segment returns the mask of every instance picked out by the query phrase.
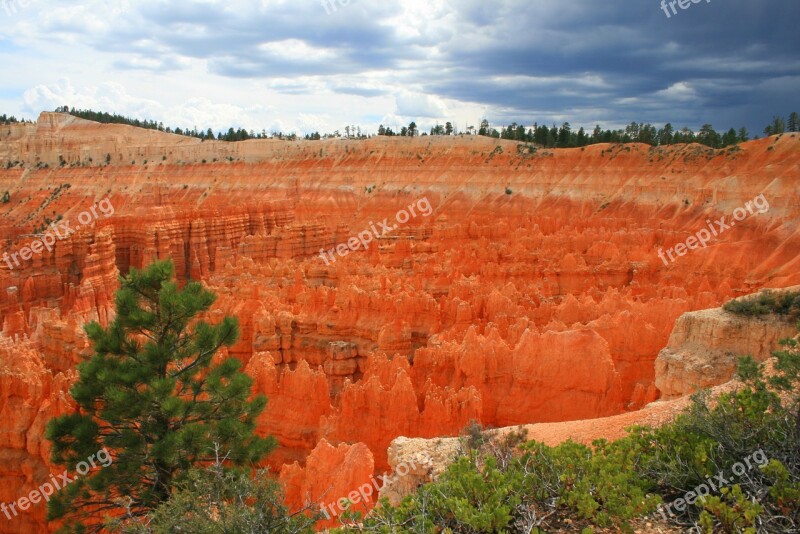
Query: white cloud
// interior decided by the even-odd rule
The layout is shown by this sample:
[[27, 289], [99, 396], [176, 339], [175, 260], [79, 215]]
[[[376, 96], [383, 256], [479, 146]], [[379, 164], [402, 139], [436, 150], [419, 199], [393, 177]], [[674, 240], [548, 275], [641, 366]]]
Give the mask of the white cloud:
[[268, 106], [258, 105], [247, 107], [215, 103], [205, 97], [192, 97], [177, 106], [167, 106], [157, 101], [135, 97], [129, 94], [121, 84], [114, 82], [106, 82], [99, 85], [76, 89], [68, 79], [63, 79], [52, 85], [39, 85], [25, 92], [24, 98], [26, 110], [34, 115], [43, 110], [52, 110], [62, 105], [84, 109], [101, 110], [137, 118], [156, 120], [164, 122], [165, 126], [205, 129], [210, 127], [216, 131], [232, 127], [259, 130], [266, 124], [273, 124], [274, 118], [269, 116], [274, 109]]
[[426, 118], [443, 118], [449, 113], [442, 99], [437, 96], [406, 91], [401, 91], [396, 97], [396, 114], [404, 116]]
[[301, 40], [295, 39], [286, 39], [288, 40], [275, 41], [259, 44], [258, 48], [269, 56], [285, 60], [310, 63], [314, 62], [329, 61], [334, 59], [338, 56], [333, 50], [325, 48], [315, 47]]
[[310, 114], [300, 113], [297, 122], [300, 131], [306, 133], [320, 132], [322, 134], [330, 132], [329, 128], [330, 122], [330, 116], [327, 115], [323, 116], [318, 116]]
[[655, 96], [659, 98], [664, 98], [673, 101], [687, 101], [696, 100], [698, 97], [697, 93], [690, 83], [686, 82], [677, 82], [669, 87], [655, 93]]

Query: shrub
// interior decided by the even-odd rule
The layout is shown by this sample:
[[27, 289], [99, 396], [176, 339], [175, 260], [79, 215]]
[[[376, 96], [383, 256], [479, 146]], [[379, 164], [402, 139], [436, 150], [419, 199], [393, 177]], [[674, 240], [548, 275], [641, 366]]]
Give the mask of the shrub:
[[300, 514], [290, 514], [283, 503], [284, 496], [279, 483], [271, 478], [268, 471], [258, 471], [254, 480], [247, 471], [226, 469], [219, 462], [205, 469], [192, 469], [170, 498], [144, 519], [125, 518], [109, 522], [108, 527], [114, 531], [121, 531], [127, 534], [167, 534], [177, 532], [208, 534], [224, 532], [250, 533], [263, 532], [276, 532], [313, 534], [313, 524], [319, 518]]
[[[524, 434], [512, 433], [501, 439], [489, 439], [476, 424], [472, 423], [465, 429], [462, 443], [470, 448], [451, 465], [437, 481], [422, 487], [395, 508], [385, 503], [360, 523], [360, 527], [369, 532], [392, 532], [397, 530], [419, 532], [486, 533], [513, 531], [539, 532], [539, 528], [557, 528], [561, 519], [572, 517], [587, 523], [624, 528], [630, 518], [653, 511], [660, 500], [648, 491], [653, 483], [640, 477], [634, 468], [639, 459], [638, 443], [634, 440], [621, 440], [616, 443], [596, 442], [594, 449], [570, 441], [553, 448], [533, 441], [517, 449], [516, 445], [524, 439]], [[508, 454], [516, 449], [517, 455]]]
[[768, 290], [741, 299], [733, 300], [723, 305], [723, 309], [731, 313], [752, 317], [767, 315], [773, 313], [795, 319], [800, 318], [800, 291], [796, 292], [787, 292], [777, 293]]
[[5, 192], [2, 197], [2, 203], [6, 204], [10, 202], [10, 195], [9, 191], [5, 191]]
[[[679, 515], [681, 521], [698, 519], [703, 529], [712, 523], [726, 532], [736, 532], [744, 524], [752, 525], [757, 517], [758, 532], [795, 532], [800, 526], [800, 431], [800, 411], [797, 385], [800, 374], [800, 353], [797, 340], [784, 340], [785, 349], [775, 353], [773, 359], [775, 374], [769, 378], [765, 377], [764, 364], [758, 365], [750, 357], [740, 359], [738, 375], [745, 385], [742, 389], [722, 395], [713, 403], [702, 393], [695, 396], [688, 412], [680, 416], [674, 424], [642, 434], [641, 445], [646, 452], [640, 470], [641, 476], [657, 481], [662, 495], [670, 499], [682, 497], [717, 474], [723, 474], [726, 484]], [[744, 461], [759, 450], [767, 465], [755, 465], [739, 477], [733, 466]], [[743, 506], [745, 500], [758, 506]]]

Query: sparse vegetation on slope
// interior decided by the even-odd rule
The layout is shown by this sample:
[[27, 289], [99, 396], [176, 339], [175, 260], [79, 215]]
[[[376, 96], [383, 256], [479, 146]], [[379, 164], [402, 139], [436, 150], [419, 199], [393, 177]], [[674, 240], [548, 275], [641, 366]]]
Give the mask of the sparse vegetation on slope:
[[[64, 106], [55, 109], [56, 113], [66, 113], [81, 118], [104, 124], [123, 124], [146, 129], [155, 130], [167, 133], [197, 138], [203, 140], [214, 140], [231, 142], [265, 138], [269, 137], [265, 130], [259, 133], [241, 128], [235, 129], [230, 127], [226, 133], [219, 132], [215, 135], [211, 128], [205, 130], [173, 128], [169, 126], [165, 127], [163, 123], [145, 119], [141, 120], [111, 113], [77, 109]], [[276, 132], [276, 136], [282, 137], [284, 135]]]
[[773, 313], [795, 319], [800, 318], [800, 291], [794, 292], [785, 292], [777, 293], [772, 291], [766, 290], [755, 295], [730, 301], [723, 306], [723, 309], [729, 312], [746, 316], [761, 316]]
[[279, 483], [272, 479], [266, 470], [257, 471], [254, 479], [248, 470], [238, 470], [226, 469], [220, 460], [208, 467], [192, 469], [170, 498], [142, 521], [117, 523], [112, 526], [112, 530], [132, 534], [170, 534], [182, 532], [193, 534], [216, 534], [233, 533], [253, 534], [270, 533], [293, 534], [312, 534], [316, 517], [299, 514], [290, 514], [283, 503], [283, 493]]

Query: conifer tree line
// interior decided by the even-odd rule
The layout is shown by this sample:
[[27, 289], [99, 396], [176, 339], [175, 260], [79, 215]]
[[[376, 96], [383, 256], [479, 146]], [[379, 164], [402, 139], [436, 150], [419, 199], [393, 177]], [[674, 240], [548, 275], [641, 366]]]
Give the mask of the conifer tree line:
[[0, 115], [0, 124], [6, 125], [10, 124], [19, 123], [32, 122], [19, 119], [12, 115], [10, 116], [5, 115], [7, 114], [4, 114]]
[[[686, 126], [678, 130], [670, 122], [658, 129], [653, 124], [632, 122], [623, 129], [609, 130], [598, 125], [589, 133], [582, 127], [575, 131], [568, 122], [564, 122], [560, 127], [535, 124], [530, 129], [516, 122], [498, 129], [491, 126], [488, 120], [484, 119], [477, 131], [478, 135], [531, 143], [550, 148], [580, 147], [600, 143], [628, 143], [635, 142], [648, 144], [654, 146], [688, 143], [698, 143], [714, 148], [722, 148], [750, 140], [750, 134], [744, 126], [738, 129], [730, 128], [727, 132], [721, 133], [715, 130], [711, 124], [704, 124], [697, 133]], [[790, 132], [800, 132], [800, 118], [796, 112], [791, 112], [786, 120], [778, 116], [773, 117], [772, 121], [764, 130], [764, 134], [768, 136]], [[476, 128], [468, 126], [467, 133], [473, 133]], [[444, 129], [435, 134], [449, 135]]]
[[[506, 126], [493, 127], [487, 119], [482, 119], [479, 129], [469, 125], [464, 132], [459, 132], [451, 121], [431, 127], [430, 132], [421, 132], [414, 121], [396, 131], [382, 124], [378, 128], [377, 136], [446, 136], [462, 134], [483, 136], [530, 143], [549, 148], [581, 147], [599, 143], [643, 143], [655, 146], [689, 143], [697, 143], [714, 148], [728, 147], [752, 139], [746, 127], [719, 132], [710, 124], [705, 124], [696, 132], [686, 126], [678, 130], [671, 122], [659, 128], [649, 123], [632, 122], [623, 129], [603, 129], [599, 124], [590, 132], [581, 127], [576, 130], [566, 121], [560, 126], [535, 123], [532, 127], [525, 127], [522, 123], [514, 122]], [[111, 113], [77, 109], [62, 105], [54, 111], [101, 123], [123, 124], [206, 140], [212, 140], [232, 142], [254, 139], [278, 138], [288, 140], [295, 140], [299, 137], [295, 133], [271, 132], [230, 128], [225, 132], [214, 132], [211, 127], [205, 130], [173, 128], [152, 120], [142, 120]], [[791, 112], [786, 119], [776, 115], [762, 132], [767, 136], [800, 131], [800, 117], [797, 112]], [[347, 125], [344, 129], [345, 137], [362, 139], [369, 137], [360, 127]], [[340, 130], [324, 135], [316, 132], [303, 136], [307, 140], [317, 140], [340, 136]], [[5, 114], [0, 116], [0, 124], [27, 122]]]

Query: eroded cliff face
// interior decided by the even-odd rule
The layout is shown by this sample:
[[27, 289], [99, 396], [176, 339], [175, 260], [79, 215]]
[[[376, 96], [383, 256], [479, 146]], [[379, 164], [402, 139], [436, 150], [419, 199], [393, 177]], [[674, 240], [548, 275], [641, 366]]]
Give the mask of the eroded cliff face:
[[[599, 417], [634, 410], [657, 398], [654, 361], [667, 342], [676, 319], [686, 312], [711, 307], [764, 286], [783, 287], [800, 283], [798, 218], [800, 135], [749, 142], [735, 150], [715, 151], [692, 145], [663, 148], [600, 145], [579, 149], [530, 152], [516, 143], [483, 138], [383, 138], [313, 142], [250, 141], [236, 144], [205, 142], [117, 125], [100, 125], [57, 114], [44, 114], [37, 125], [0, 126], [0, 193], [8, 189], [11, 202], [0, 205], [3, 252], [17, 252], [59, 214], [76, 228], [78, 215], [107, 197], [115, 209], [20, 265], [0, 261], [0, 411], [2, 415], [0, 501], [16, 500], [51, 468], [42, 434], [46, 419], [72, 409], [68, 393], [76, 363], [92, 352], [81, 329], [90, 320], [109, 321], [119, 273], [171, 256], [181, 279], [201, 280], [220, 296], [210, 317], [238, 316], [243, 336], [228, 353], [240, 360], [270, 401], [259, 430], [276, 436], [282, 447], [266, 462], [289, 483], [292, 506], [328, 488], [320, 475], [342, 477], [356, 485], [366, 472], [388, 468], [387, 446], [396, 436], [429, 437], [456, 435], [472, 418], [492, 427]], [[666, 264], [657, 255], [763, 193], [771, 209], [753, 214], [702, 247]], [[324, 259], [318, 255], [385, 221], [393, 229], [360, 250]], [[44, 522], [43, 506], [9, 522], [0, 517], [0, 531], [19, 532]], [[402, 209], [410, 214], [406, 223], [395, 218]], [[342, 474], [341, 464], [359, 465]]]
[[[679, 318], [665, 348], [660, 351], [655, 363], [656, 374], [655, 383], [665, 400], [688, 395], [702, 389], [722, 384], [733, 378], [739, 357], [749, 355], [759, 363], [769, 358], [773, 352], [780, 349], [780, 341], [795, 337], [797, 330], [796, 321], [773, 314], [760, 317], [752, 317], [737, 315], [718, 308], [685, 313]], [[785, 290], [798, 291], [800, 287], [792, 287]]]

